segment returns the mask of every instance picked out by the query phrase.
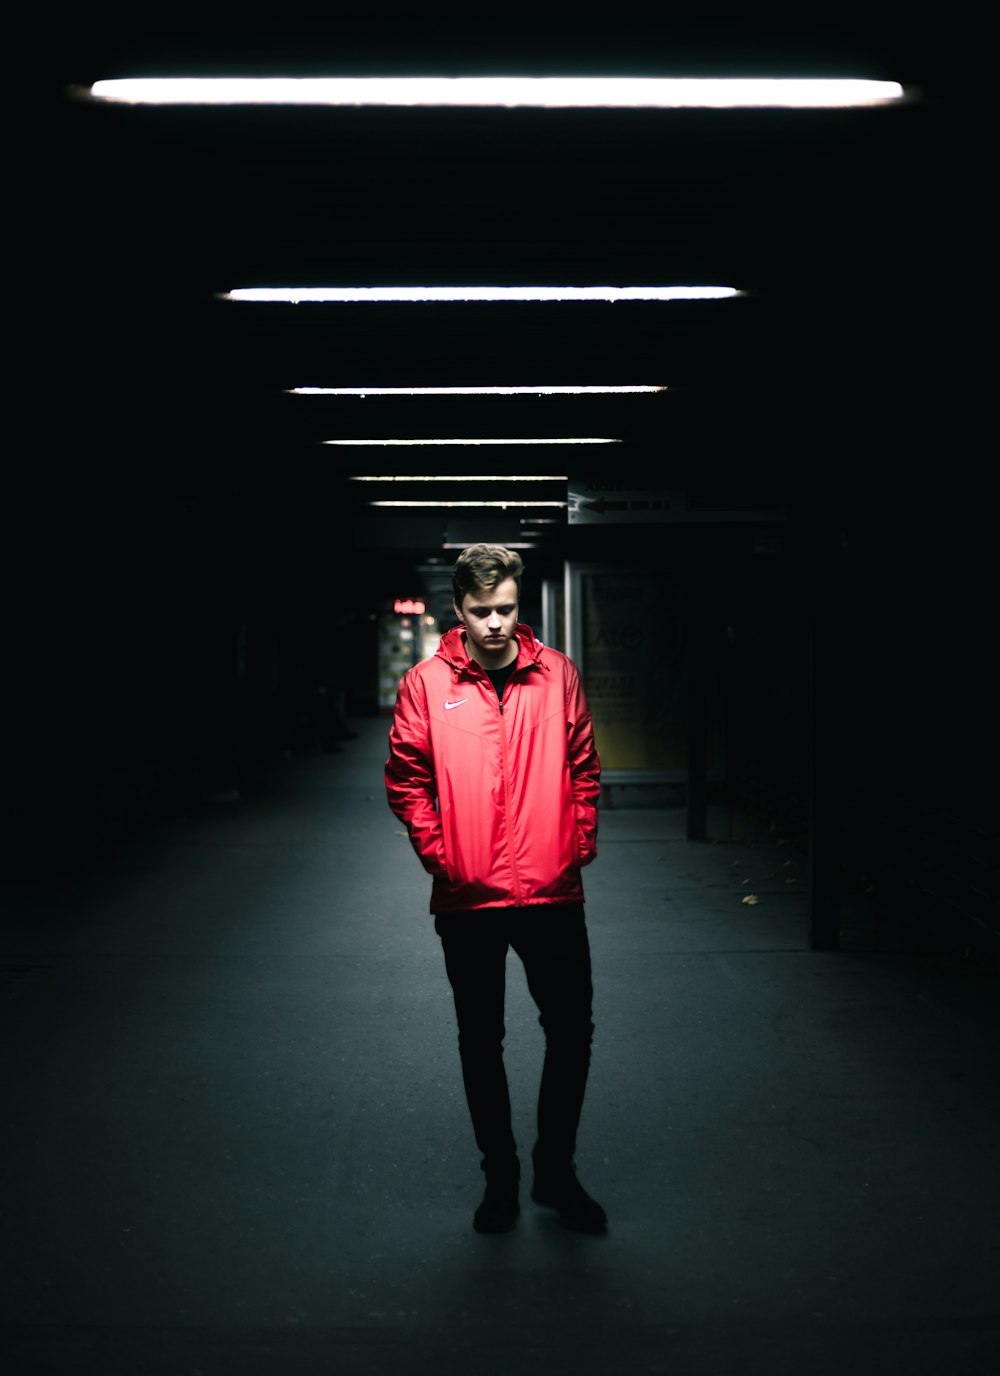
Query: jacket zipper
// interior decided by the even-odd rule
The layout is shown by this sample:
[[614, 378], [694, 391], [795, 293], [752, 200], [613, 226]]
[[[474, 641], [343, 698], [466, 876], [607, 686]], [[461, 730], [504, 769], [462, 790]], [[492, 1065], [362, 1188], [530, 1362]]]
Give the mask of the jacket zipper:
[[[504, 802], [508, 840], [508, 845], [516, 906], [523, 907], [521, 889], [517, 867], [514, 845], [514, 833], [512, 822], [510, 803], [510, 780], [508, 747], [503, 704], [501, 698], [498, 702], [500, 721], [502, 762], [504, 785]], [[512, 679], [505, 686], [505, 696]]]

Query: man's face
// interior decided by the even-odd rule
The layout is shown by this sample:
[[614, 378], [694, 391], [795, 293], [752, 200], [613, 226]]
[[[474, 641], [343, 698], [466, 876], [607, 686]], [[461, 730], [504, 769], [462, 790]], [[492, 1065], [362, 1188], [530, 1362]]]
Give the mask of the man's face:
[[479, 588], [463, 595], [462, 605], [455, 604], [455, 610], [466, 629], [466, 641], [469, 655], [484, 667], [491, 669], [504, 667], [517, 657], [517, 644], [514, 635], [518, 612], [517, 584], [514, 578], [507, 578], [491, 589]]

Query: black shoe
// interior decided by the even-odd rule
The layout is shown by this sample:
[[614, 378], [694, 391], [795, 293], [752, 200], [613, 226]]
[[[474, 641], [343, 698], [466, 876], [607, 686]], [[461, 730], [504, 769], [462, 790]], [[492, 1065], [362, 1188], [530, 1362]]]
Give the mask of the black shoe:
[[487, 1184], [483, 1199], [474, 1215], [473, 1226], [478, 1232], [495, 1234], [508, 1232], [514, 1227], [519, 1213], [518, 1183]]
[[603, 1207], [589, 1196], [571, 1170], [556, 1177], [536, 1176], [530, 1196], [536, 1204], [554, 1209], [558, 1212], [561, 1222], [568, 1228], [587, 1233], [604, 1233], [609, 1224]]

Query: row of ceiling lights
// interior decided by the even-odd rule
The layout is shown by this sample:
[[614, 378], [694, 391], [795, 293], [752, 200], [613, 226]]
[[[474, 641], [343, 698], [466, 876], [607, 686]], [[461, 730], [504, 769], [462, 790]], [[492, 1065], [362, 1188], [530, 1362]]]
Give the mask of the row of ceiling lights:
[[[844, 79], [734, 78], [533, 78], [529, 77], [413, 78], [146, 78], [97, 81], [84, 92], [72, 92], [95, 101], [133, 104], [485, 106], [547, 108], [697, 108], [706, 109], [789, 108], [842, 108], [899, 102], [908, 94], [898, 82]], [[221, 296], [231, 301], [265, 303], [321, 303], [480, 301], [587, 301], [717, 299], [740, 295], [733, 287], [479, 287], [401, 287], [237, 288]], [[293, 394], [314, 396], [537, 395], [662, 391], [658, 385], [621, 386], [539, 386], [499, 387], [373, 388], [302, 387], [289, 389]], [[452, 438], [430, 439], [381, 438], [323, 441], [330, 445], [484, 445], [601, 444], [621, 442], [607, 436], [527, 439]], [[512, 501], [376, 501], [372, 505], [439, 506], [512, 506]], [[497, 475], [424, 475], [409, 481], [501, 481]], [[505, 482], [556, 481], [545, 475], [509, 475]], [[356, 481], [395, 482], [400, 475], [356, 475]], [[566, 506], [565, 502], [523, 502], [526, 506]]]
[[[497, 286], [299, 287], [238, 288], [219, 296], [228, 301], [263, 304], [323, 304], [464, 302], [583, 302], [715, 300], [737, 297], [740, 290], [729, 286], [535, 286]], [[306, 386], [288, 389], [291, 394], [302, 396], [482, 396], [620, 394], [653, 394], [667, 390], [664, 384], [545, 385], [409, 388]], [[500, 446], [589, 445], [622, 443], [617, 437], [566, 436], [562, 437], [471, 437], [413, 438], [391, 437], [328, 439], [321, 442], [333, 446]], [[374, 507], [553, 507], [565, 509], [566, 501], [526, 500], [445, 500], [392, 498], [371, 501]], [[566, 475], [376, 475], [351, 475], [354, 481], [504, 482], [566, 481]]]

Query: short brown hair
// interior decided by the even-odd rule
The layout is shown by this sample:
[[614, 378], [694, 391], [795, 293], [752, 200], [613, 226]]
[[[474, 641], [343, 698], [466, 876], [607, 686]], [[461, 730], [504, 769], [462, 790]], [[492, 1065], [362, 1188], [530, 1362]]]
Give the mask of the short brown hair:
[[452, 579], [455, 603], [461, 608], [464, 595], [478, 589], [492, 589], [507, 578], [514, 578], [520, 599], [521, 576], [523, 572], [523, 561], [517, 552], [502, 546], [484, 543], [468, 546], [458, 557], [453, 568]]

